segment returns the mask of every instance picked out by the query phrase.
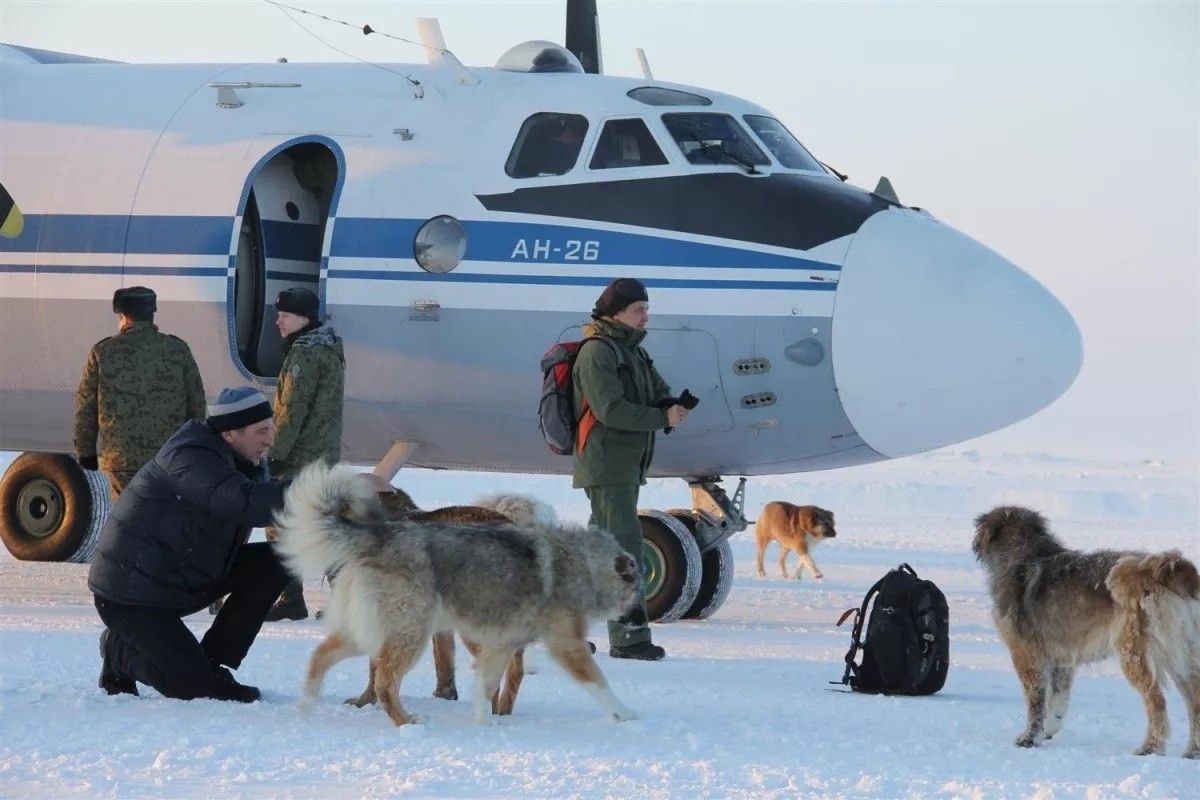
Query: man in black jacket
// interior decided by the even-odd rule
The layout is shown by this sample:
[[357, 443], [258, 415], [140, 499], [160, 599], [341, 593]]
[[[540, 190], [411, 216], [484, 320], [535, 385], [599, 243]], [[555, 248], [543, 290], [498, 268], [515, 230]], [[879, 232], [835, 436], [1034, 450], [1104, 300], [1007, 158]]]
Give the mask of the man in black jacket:
[[[265, 396], [249, 386], [223, 390], [204, 421], [186, 421], [135, 476], [122, 493], [104, 527], [87, 581], [106, 629], [99, 640], [103, 664], [99, 685], [110, 694], [137, 694], [136, 681], [149, 685], [165, 696], [178, 699], [211, 698], [251, 703], [261, 697], [258, 688], [237, 683], [227, 667], [238, 668], [263, 624], [264, 617], [289, 578], [270, 543], [246, 543], [253, 528], [270, 524], [274, 512], [282, 507], [286, 483], [268, 479], [264, 463], [274, 435], [273, 411]], [[182, 620], [227, 593], [228, 598], [200, 642]]]

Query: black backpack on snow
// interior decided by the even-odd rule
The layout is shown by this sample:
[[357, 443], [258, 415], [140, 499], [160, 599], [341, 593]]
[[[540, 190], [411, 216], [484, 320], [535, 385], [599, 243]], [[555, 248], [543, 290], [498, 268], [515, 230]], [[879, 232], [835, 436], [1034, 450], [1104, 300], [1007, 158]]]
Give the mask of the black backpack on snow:
[[[938, 692], [945, 683], [949, 665], [949, 614], [945, 596], [932, 581], [920, 579], [910, 565], [903, 563], [880, 579], [866, 594], [860, 608], [847, 610], [838, 621], [839, 627], [851, 613], [855, 614], [851, 647], [845, 657], [846, 667], [841, 682], [860, 692], [911, 695], [928, 695]], [[867, 608], [873, 597], [875, 601], [868, 619]], [[866, 618], [866, 639], [861, 638], [864, 620]], [[861, 664], [854, 660], [859, 649], [862, 653]]]

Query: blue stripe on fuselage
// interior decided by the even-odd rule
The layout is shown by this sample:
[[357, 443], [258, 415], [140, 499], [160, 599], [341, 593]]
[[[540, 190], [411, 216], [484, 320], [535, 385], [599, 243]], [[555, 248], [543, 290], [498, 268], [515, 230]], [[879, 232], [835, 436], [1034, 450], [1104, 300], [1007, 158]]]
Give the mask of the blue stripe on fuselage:
[[91, 215], [65, 214], [39, 215], [25, 215], [25, 224], [21, 235], [13, 239], [0, 238], [0, 251], [13, 252], [69, 253], [78, 252], [116, 254], [127, 253], [215, 255], [228, 255], [234, 218], [217, 216]]

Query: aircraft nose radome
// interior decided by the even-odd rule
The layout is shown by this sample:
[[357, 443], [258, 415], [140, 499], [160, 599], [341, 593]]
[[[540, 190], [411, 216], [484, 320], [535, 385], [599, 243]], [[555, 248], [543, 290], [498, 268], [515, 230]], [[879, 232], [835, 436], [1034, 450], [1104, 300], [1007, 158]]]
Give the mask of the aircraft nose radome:
[[1036, 280], [999, 255], [952, 228], [914, 211], [893, 209], [872, 215], [862, 226], [849, 247], [836, 296], [831, 347], [836, 384], [846, 415], [866, 444], [889, 458], [906, 455], [973, 438], [1023, 419], [1053, 402], [1072, 384], [1082, 365], [1082, 340], [1068, 310]]

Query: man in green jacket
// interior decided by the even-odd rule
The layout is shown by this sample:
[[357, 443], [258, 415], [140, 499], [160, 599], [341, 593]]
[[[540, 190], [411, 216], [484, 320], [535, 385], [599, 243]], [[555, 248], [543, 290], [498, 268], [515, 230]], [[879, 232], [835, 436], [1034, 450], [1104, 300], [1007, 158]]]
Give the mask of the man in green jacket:
[[74, 446], [79, 463], [88, 470], [101, 469], [107, 474], [113, 502], [140, 468], [151, 459], [166, 440], [187, 420], [205, 418], [206, 400], [200, 372], [188, 345], [176, 336], [159, 332], [153, 320], [156, 309], [156, 293], [147, 287], [135, 286], [116, 290], [111, 306], [118, 319], [118, 333], [96, 343], [89, 353], [75, 399]]
[[[279, 375], [274, 402], [275, 438], [270, 453], [270, 466], [273, 477], [290, 478], [311, 462], [322, 459], [332, 465], [340, 461], [341, 449], [345, 360], [342, 341], [330, 325], [320, 323], [318, 297], [307, 288], [295, 287], [281, 292], [276, 301], [277, 327], [285, 342], [286, 353]], [[268, 613], [267, 620], [304, 619], [308, 616], [300, 580], [293, 578], [285, 588], [278, 601]], [[275, 540], [274, 528], [266, 528], [268, 539]]]
[[[611, 282], [596, 302], [591, 322], [583, 327], [584, 337], [605, 337], [619, 348], [621, 357], [603, 341], [587, 342], [579, 351], [572, 369], [576, 417], [580, 422], [573, 468], [573, 486], [585, 490], [592, 508], [590, 523], [611, 532], [642, 568], [643, 537], [637, 515], [638, 497], [653, 456], [656, 430], [682, 425], [689, 411], [677, 403], [665, 409], [656, 405], [672, 393], [641, 344], [649, 318], [649, 300], [644, 284], [633, 278], [620, 278]], [[663, 648], [652, 643], [643, 600], [641, 607], [608, 624], [611, 657], [656, 661], [666, 656]]]

